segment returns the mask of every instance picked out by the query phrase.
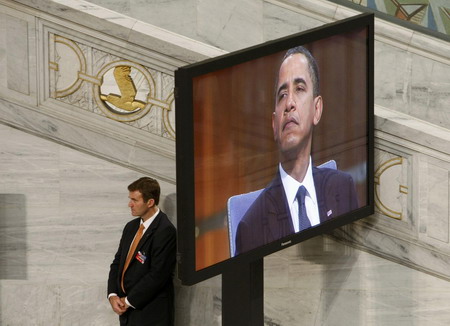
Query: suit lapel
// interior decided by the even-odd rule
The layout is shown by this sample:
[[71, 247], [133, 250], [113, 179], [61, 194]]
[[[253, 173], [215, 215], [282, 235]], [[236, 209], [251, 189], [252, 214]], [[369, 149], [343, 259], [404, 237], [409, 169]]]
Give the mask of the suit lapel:
[[158, 226], [160, 222], [161, 216], [161, 210], [157, 216], [156, 216], [154, 221], [153, 221], [145, 232], [138, 245], [136, 249], [135, 255], [136, 254], [138, 250], [139, 251], [142, 246], [148, 241]]
[[269, 199], [266, 204], [268, 205], [267, 210], [269, 212], [266, 224], [268, 228], [265, 230], [267, 242], [276, 240], [288, 235], [294, 233], [294, 228], [286, 196], [279, 172], [278, 172], [277, 176], [267, 190], [267, 199]]
[[122, 273], [123, 268], [132, 242], [136, 233], [139, 228], [140, 224], [140, 218], [138, 218], [132, 221], [129, 229], [124, 235], [123, 242], [121, 259], [120, 264], [120, 273]]
[[[132, 257], [136, 257], [137, 253], [141, 250], [142, 246], [149, 240], [159, 224], [161, 219], [161, 211], [160, 211], [143, 235], [141, 239], [136, 248], [135, 252], [134, 252]], [[130, 263], [130, 266], [136, 260], [133, 258]], [[131, 239], [129, 246], [131, 246]], [[136, 233], [138, 228], [136, 228]]]
[[326, 189], [324, 189], [323, 184], [323, 174], [319, 168], [313, 167], [313, 175], [314, 183], [316, 191], [316, 195], [318, 204], [319, 214], [320, 221], [321, 223], [327, 220], [326, 215], [327, 209], [325, 199], [325, 193]]

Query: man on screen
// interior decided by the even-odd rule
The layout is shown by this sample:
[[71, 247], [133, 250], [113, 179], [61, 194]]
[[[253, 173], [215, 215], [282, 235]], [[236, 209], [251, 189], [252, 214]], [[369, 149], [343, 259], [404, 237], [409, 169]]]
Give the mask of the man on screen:
[[287, 51], [281, 63], [276, 84], [275, 107], [272, 117], [272, 124], [274, 139], [278, 146], [280, 161], [277, 175], [252, 204], [238, 225], [236, 237], [236, 255], [316, 225], [357, 208], [358, 204], [354, 184], [351, 175], [333, 169], [312, 167], [311, 151], [313, 130], [320, 120], [322, 114], [323, 102], [319, 89], [319, 76], [317, 62], [306, 48], [300, 46]]

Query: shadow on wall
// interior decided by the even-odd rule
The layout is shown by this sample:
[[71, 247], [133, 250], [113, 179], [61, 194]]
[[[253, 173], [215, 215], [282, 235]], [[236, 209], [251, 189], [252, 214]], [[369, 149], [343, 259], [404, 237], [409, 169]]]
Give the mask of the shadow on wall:
[[[27, 251], [26, 230], [26, 197], [22, 194], [0, 194], [0, 280], [22, 280], [27, 279], [27, 264], [26, 255]], [[1, 287], [0, 289], [0, 299], [1, 297]]]
[[26, 197], [22, 194], [0, 194], [0, 279], [4, 280], [9, 279], [20, 280], [27, 279], [27, 267], [26, 254], [27, 250], [26, 231]]
[[176, 193], [171, 193], [165, 197], [161, 206], [162, 211], [166, 213], [169, 219], [173, 224], [176, 228], [177, 226], [177, 219], [176, 202], [177, 198], [176, 197]]
[[[359, 252], [355, 249], [337, 242], [328, 236], [324, 235], [310, 239], [310, 240], [300, 243], [298, 247], [298, 253], [301, 258], [312, 263], [317, 266], [321, 266], [322, 279], [320, 300], [316, 318], [319, 320], [321, 325], [361, 325], [362, 318], [360, 301], [363, 294], [358, 273], [353, 273], [353, 268], [358, 259]], [[343, 312], [348, 310], [352, 306], [351, 318], [352, 322], [349, 323], [347, 314]]]

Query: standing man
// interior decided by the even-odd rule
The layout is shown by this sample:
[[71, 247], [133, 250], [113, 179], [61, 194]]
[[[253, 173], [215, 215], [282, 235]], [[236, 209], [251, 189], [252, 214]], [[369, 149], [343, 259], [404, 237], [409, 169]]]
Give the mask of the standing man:
[[138, 217], [127, 223], [123, 231], [117, 252], [110, 267], [108, 283], [108, 298], [112, 308], [119, 316], [121, 326], [174, 326], [174, 298], [173, 275], [176, 262], [176, 229], [165, 214], [158, 207], [160, 195], [160, 186], [156, 180], [148, 177], [144, 177], [135, 181], [128, 186], [131, 215]]
[[348, 174], [341, 171], [325, 168], [321, 169], [312, 166], [311, 150], [314, 127], [318, 124], [322, 116], [323, 100], [320, 94], [318, 66], [315, 59], [306, 48], [300, 46], [288, 50], [282, 61], [276, 83], [275, 106], [272, 116], [272, 124], [274, 139], [278, 148], [280, 161], [277, 174], [270, 184], [266, 187], [244, 215], [237, 228], [236, 241], [236, 254], [242, 253], [292, 234], [317, 225], [323, 222], [358, 208], [356, 192], [352, 177]]

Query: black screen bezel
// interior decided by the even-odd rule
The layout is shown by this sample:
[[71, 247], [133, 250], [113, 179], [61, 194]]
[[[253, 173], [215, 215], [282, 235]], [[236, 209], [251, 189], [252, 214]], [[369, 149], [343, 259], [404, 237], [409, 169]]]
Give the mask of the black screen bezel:
[[[374, 213], [374, 99], [373, 95], [374, 77], [374, 14], [362, 14], [310, 30], [272, 41], [222, 56], [179, 68], [175, 73], [176, 137], [177, 210], [178, 246], [178, 276], [184, 285], [191, 285], [220, 274], [227, 268], [235, 264], [254, 261], [277, 251], [324, 233], [370, 215]], [[196, 270], [195, 242], [194, 142], [193, 107], [193, 78], [212, 72], [288, 49], [294, 46], [308, 43], [343, 33], [347, 33], [362, 27], [367, 27], [367, 103], [368, 157], [367, 166], [367, 205], [313, 228], [289, 236], [200, 270]]]

